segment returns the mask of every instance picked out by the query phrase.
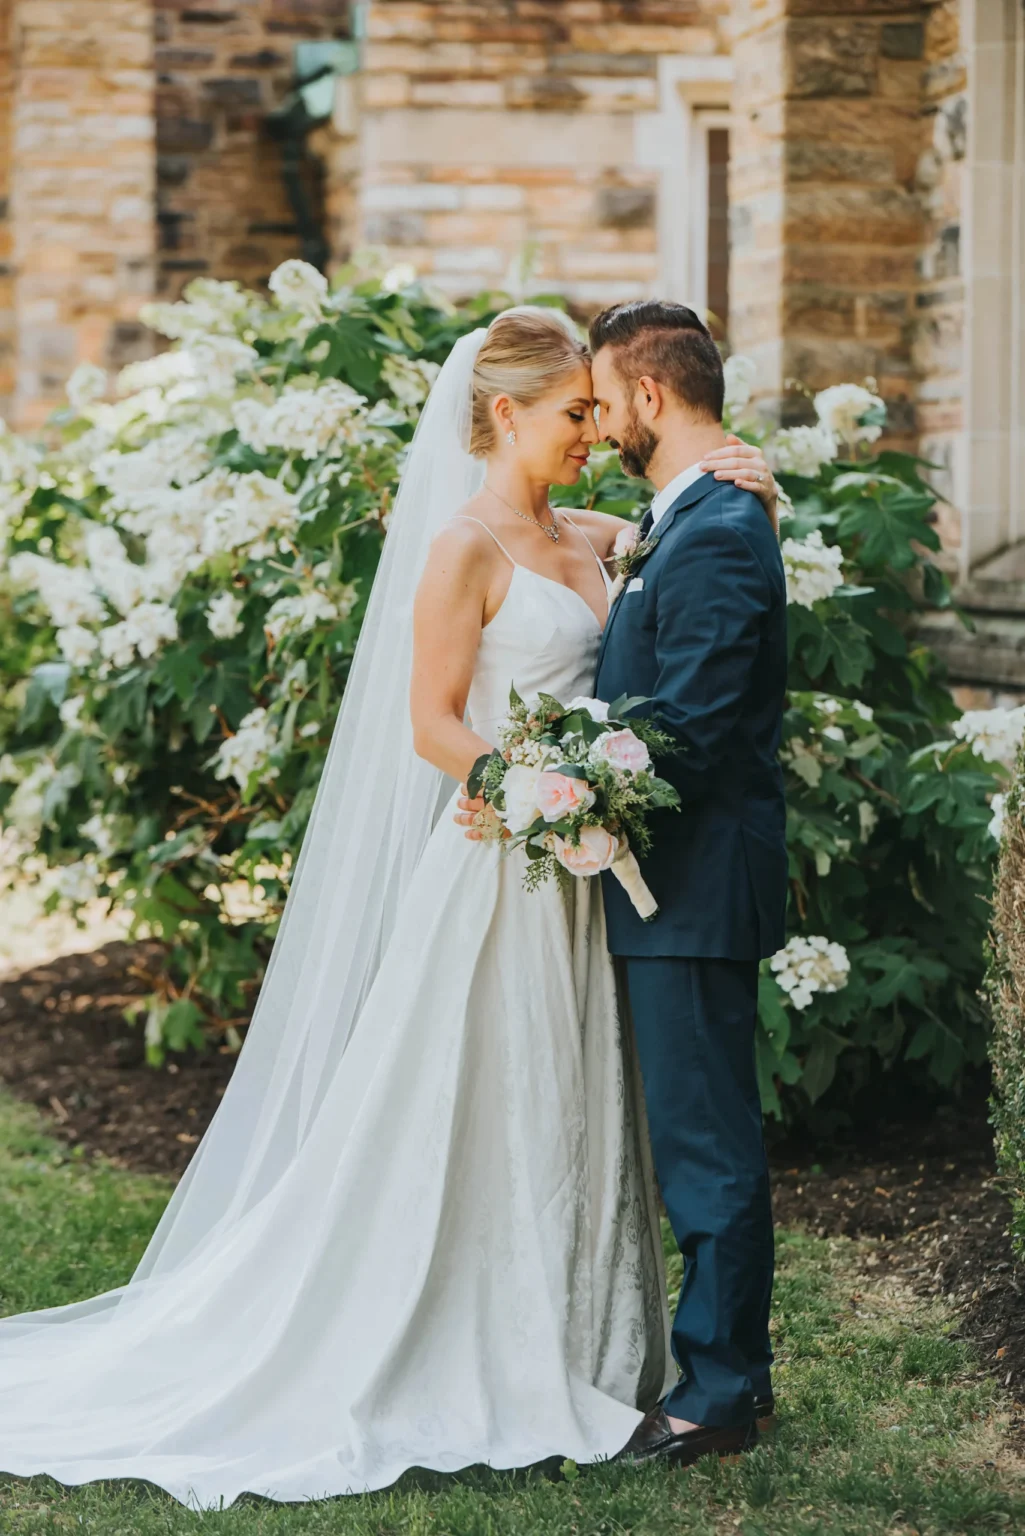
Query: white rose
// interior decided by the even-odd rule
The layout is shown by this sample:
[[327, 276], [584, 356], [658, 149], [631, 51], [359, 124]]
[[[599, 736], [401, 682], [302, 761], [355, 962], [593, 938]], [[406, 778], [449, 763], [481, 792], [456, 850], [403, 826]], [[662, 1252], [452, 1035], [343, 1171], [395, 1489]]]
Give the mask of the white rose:
[[609, 715], [609, 704], [599, 699], [585, 696], [578, 696], [571, 701], [567, 708], [567, 713], [572, 713], [578, 710], [584, 710], [588, 712], [593, 720], [597, 722], [607, 722]]
[[514, 832], [522, 831], [536, 820], [540, 814], [536, 798], [539, 773], [536, 768], [525, 765], [513, 765], [507, 770], [502, 784], [505, 801], [505, 809], [501, 814], [501, 819]]

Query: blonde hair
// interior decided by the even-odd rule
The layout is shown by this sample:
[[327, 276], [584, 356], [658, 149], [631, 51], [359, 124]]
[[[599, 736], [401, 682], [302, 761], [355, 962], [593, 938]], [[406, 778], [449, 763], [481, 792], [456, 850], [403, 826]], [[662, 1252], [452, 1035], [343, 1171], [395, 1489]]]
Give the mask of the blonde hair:
[[589, 348], [573, 334], [570, 320], [556, 311], [524, 308], [503, 313], [493, 321], [478, 354], [473, 373], [469, 453], [482, 458], [496, 447], [497, 438], [489, 403], [502, 393], [527, 406], [535, 404], [559, 381], [590, 361]]

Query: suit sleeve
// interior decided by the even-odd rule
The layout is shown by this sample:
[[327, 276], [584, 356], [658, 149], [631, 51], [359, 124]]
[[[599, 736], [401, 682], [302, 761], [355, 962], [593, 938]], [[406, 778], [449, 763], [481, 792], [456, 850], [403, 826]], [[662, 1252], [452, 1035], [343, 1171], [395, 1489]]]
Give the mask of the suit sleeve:
[[684, 753], [661, 763], [658, 770], [675, 785], [684, 801], [708, 794], [727, 753], [730, 737], [749, 696], [753, 670], [771, 600], [768, 578], [744, 537], [731, 527], [707, 523], [679, 543], [671, 565], [661, 573], [657, 592], [655, 649], [658, 668], [656, 691], [647, 710], [678, 739]]

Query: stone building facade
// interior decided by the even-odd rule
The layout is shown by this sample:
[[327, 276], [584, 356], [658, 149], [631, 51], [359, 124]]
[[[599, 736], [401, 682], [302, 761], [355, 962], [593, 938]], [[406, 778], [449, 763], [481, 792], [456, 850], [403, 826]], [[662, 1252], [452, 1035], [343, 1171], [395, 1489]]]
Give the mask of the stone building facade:
[[[892, 441], [919, 449], [938, 466], [946, 554], [985, 624], [1002, 624], [1022, 583], [1025, 351], [1021, 272], [1025, 233], [1025, 43], [1022, 0], [102, 0], [0, 0], [0, 411], [23, 427], [41, 424], [79, 358], [117, 364], [147, 345], [135, 319], [142, 298], [176, 292], [194, 274], [262, 281], [279, 260], [307, 249], [311, 219], [336, 263], [368, 244], [415, 266], [454, 297], [485, 287], [562, 292], [580, 314], [612, 300], [659, 292], [708, 309], [727, 344], [756, 358], [761, 407], [768, 417], [794, 418], [808, 407], [791, 380], [813, 387], [871, 375], [889, 403]], [[356, 37], [358, 70], [338, 77], [334, 110], [304, 137], [305, 215], [285, 181], [273, 114], [290, 95], [302, 45]]]

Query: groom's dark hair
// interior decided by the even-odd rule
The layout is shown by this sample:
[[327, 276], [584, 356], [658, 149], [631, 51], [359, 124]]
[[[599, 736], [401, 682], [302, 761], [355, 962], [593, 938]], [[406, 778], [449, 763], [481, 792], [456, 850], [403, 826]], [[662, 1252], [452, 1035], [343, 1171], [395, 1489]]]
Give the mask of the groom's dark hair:
[[693, 410], [717, 422], [723, 418], [724, 379], [721, 355], [707, 327], [693, 310], [680, 304], [656, 300], [645, 300], [612, 306], [596, 316], [590, 326], [589, 337], [592, 356], [605, 347], [612, 348], [616, 370], [631, 389], [641, 377], [648, 376], [662, 384]]

